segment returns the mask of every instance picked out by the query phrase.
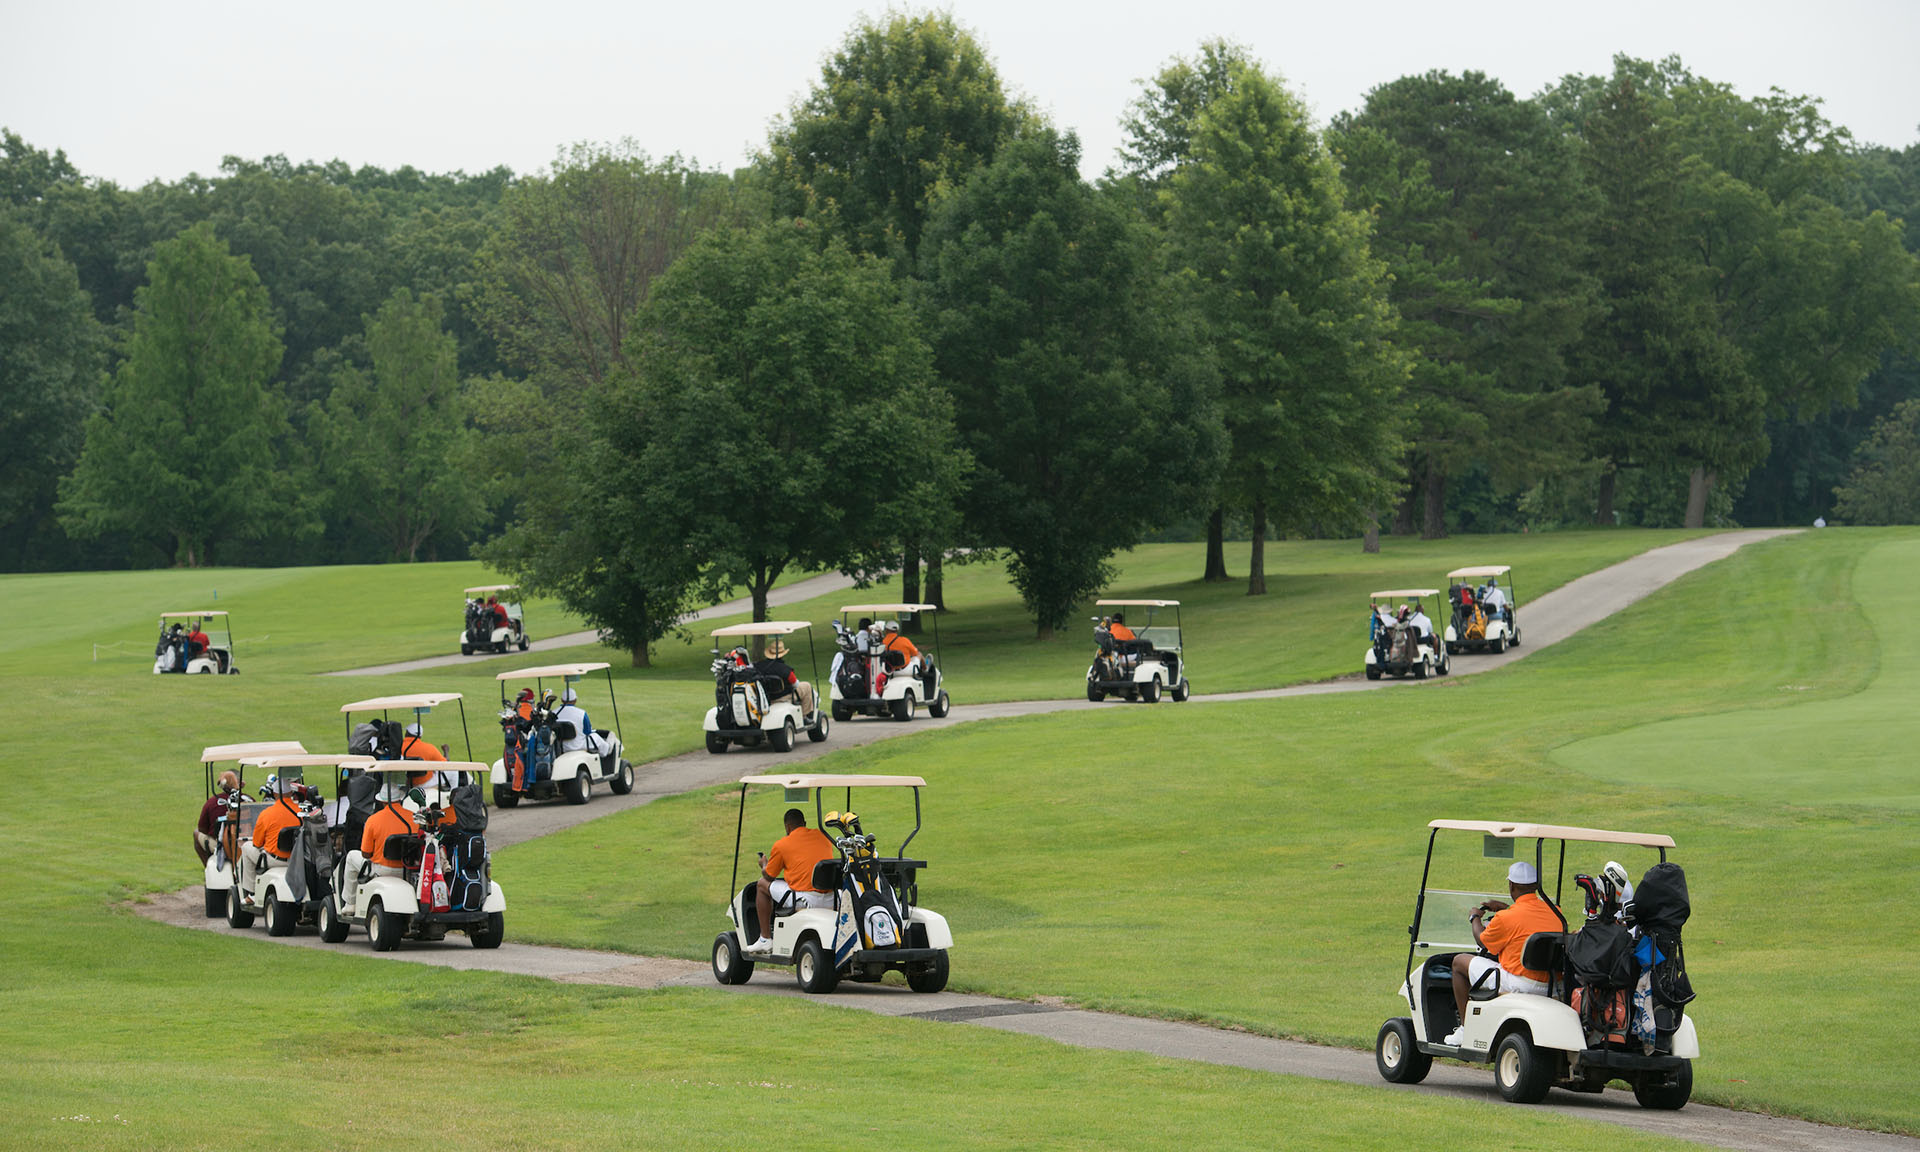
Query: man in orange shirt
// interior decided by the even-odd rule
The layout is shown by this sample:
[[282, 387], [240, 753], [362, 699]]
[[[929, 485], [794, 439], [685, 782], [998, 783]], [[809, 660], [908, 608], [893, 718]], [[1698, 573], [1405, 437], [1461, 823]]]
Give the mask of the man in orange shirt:
[[[1534, 863], [1517, 860], [1507, 871], [1511, 906], [1490, 900], [1475, 910], [1469, 922], [1477, 944], [1498, 959], [1467, 953], [1455, 954], [1452, 967], [1452, 982], [1460, 1026], [1441, 1042], [1458, 1048], [1462, 1040], [1472, 986], [1487, 978], [1500, 994], [1517, 993], [1544, 995], [1548, 992], [1549, 973], [1525, 968], [1520, 962], [1527, 939], [1536, 932], [1564, 932], [1565, 926], [1557, 913], [1538, 895], [1539, 877]], [[1482, 924], [1490, 911], [1495, 915]]]
[[253, 851], [244, 853], [245, 863], [242, 881], [243, 891], [252, 894], [259, 870], [271, 866], [268, 857], [281, 864], [287, 862], [290, 852], [279, 847], [279, 834], [284, 829], [299, 826], [301, 820], [294, 791], [299, 785], [293, 779], [280, 777], [270, 781], [269, 788], [275, 796], [275, 801], [259, 813], [254, 823], [251, 840]]
[[899, 654], [903, 661], [899, 670], [911, 674], [917, 670], [920, 653], [911, 640], [901, 633], [898, 622], [889, 620], [885, 623], [883, 647], [885, 651]]
[[447, 757], [441, 749], [425, 741], [422, 737], [420, 725], [417, 721], [406, 726], [402, 747], [401, 759], [446, 762]]
[[818, 891], [813, 884], [813, 870], [818, 862], [833, 858], [836, 852], [831, 840], [821, 831], [806, 826], [804, 812], [793, 807], [785, 813], [786, 836], [775, 842], [770, 853], [758, 854], [762, 874], [756, 885], [756, 905], [762, 937], [747, 946], [747, 952], [771, 952], [773, 915], [776, 902], [786, 911], [798, 908], [832, 908], [833, 893]]
[[[415, 814], [404, 806], [408, 786], [417, 787], [433, 778], [433, 773], [410, 774], [406, 786], [390, 779], [380, 792], [380, 808], [366, 820], [358, 848], [348, 854], [345, 889], [342, 894], [342, 905], [349, 915], [353, 914], [362, 863], [371, 863], [375, 875], [404, 875], [405, 861], [388, 855], [386, 851], [388, 837], [418, 832], [419, 827]], [[440, 818], [441, 825], [452, 824], [457, 817], [449, 808]]]

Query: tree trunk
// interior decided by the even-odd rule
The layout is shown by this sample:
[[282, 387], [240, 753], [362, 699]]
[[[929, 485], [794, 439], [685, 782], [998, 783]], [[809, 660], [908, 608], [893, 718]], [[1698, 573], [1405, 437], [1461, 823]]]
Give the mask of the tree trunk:
[[1378, 554], [1380, 550], [1380, 525], [1376, 510], [1370, 509], [1368, 513], [1366, 530], [1363, 536], [1363, 554]]
[[1424, 480], [1424, 510], [1422, 538], [1429, 540], [1445, 539], [1447, 535], [1445, 520], [1445, 501], [1446, 478], [1437, 466], [1430, 463]]
[[1208, 519], [1206, 564], [1203, 580], [1208, 583], [1229, 581], [1231, 578], [1227, 570], [1224, 558], [1224, 506], [1215, 505]]
[[[902, 603], [921, 603], [920, 553], [917, 545], [908, 545], [904, 551], [901, 575]], [[918, 613], [913, 613], [901, 624], [902, 632], [916, 635], [921, 631]]]
[[768, 599], [773, 579], [763, 571], [754, 576], [751, 586], [752, 610], [751, 620], [756, 623], [768, 621]]
[[1253, 518], [1251, 538], [1251, 556], [1247, 595], [1264, 595], [1267, 591], [1264, 573], [1264, 549], [1266, 529], [1266, 516], [1264, 500], [1255, 500], [1252, 510]]
[[1617, 473], [1613, 464], [1609, 461], [1604, 467], [1600, 477], [1595, 517], [1595, 525], [1610, 527], [1615, 524], [1614, 499]]
[[1410, 484], [1395, 511], [1391, 532], [1397, 536], [1410, 536], [1414, 534], [1414, 507], [1416, 495], [1416, 489]]
[[943, 553], [936, 548], [927, 560], [925, 597], [927, 602], [933, 604], [941, 610], [945, 610], [943, 580]]
[[1690, 529], [1703, 528], [1710, 494], [1717, 478], [1717, 472], [1696, 466], [1690, 474], [1689, 494], [1685, 514], [1684, 527]]
[[632, 668], [651, 668], [649, 647], [646, 642], [642, 642], [629, 649]]
[[1041, 623], [1037, 625], [1036, 640], [1044, 642], [1054, 640], [1055, 630], [1051, 624]]

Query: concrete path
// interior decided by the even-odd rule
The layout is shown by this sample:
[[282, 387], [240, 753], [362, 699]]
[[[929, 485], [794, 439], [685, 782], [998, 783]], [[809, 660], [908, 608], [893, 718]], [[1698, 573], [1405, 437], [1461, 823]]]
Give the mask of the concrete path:
[[[504, 654], [446, 655], [325, 673], [330, 676], [373, 676], [463, 665], [480, 661], [525, 655], [516, 650]], [[800, 602], [853, 586], [853, 581], [836, 571], [811, 577], [773, 589], [768, 596], [769, 606], [775, 606]], [[530, 642], [528, 652], [551, 651], [596, 643], [599, 635], [594, 631], [581, 631]], [[751, 612], [751, 598], [741, 598], [718, 604], [696, 612], [687, 618], [688, 623]]]
[[[1055, 1001], [1037, 1003], [958, 993], [919, 995], [898, 987], [843, 983], [827, 1004], [901, 1017], [969, 1024], [1040, 1036], [1083, 1047], [1122, 1050], [1416, 1092], [1497, 1101], [1490, 1073], [1483, 1067], [1439, 1062], [1424, 1085], [1396, 1087], [1380, 1081], [1371, 1053], [1282, 1040], [1198, 1025], [1085, 1011]], [[957, 706], [946, 720], [853, 722], [835, 725], [826, 743], [802, 742], [791, 754], [738, 750], [717, 757], [702, 751], [646, 764], [635, 791], [624, 798], [598, 792], [587, 806], [550, 804], [499, 812], [487, 835], [495, 846], [519, 843], [687, 790], [726, 783], [751, 772], [792, 767], [840, 748], [960, 723], [1061, 711], [1127, 706], [1079, 699]], [[1507, 665], [1631, 604], [1681, 576], [1784, 529], [1721, 533], [1661, 548], [1586, 576], [1522, 605], [1520, 623], [1525, 644], [1502, 655], [1467, 655], [1455, 659], [1455, 677]], [[1553, 1091], [1543, 1109], [1716, 1146], [1756, 1151], [1920, 1152], [1920, 1140], [1770, 1117], [1695, 1104], [1675, 1113], [1645, 1112], [1622, 1090], [1594, 1096]], [[457, 936], [437, 944], [407, 944], [378, 958], [464, 969], [498, 970], [568, 982], [640, 987], [717, 987], [705, 963], [511, 943], [482, 953]], [[199, 887], [136, 905], [138, 912], [170, 924], [303, 947], [326, 947], [312, 934], [272, 940], [256, 927], [236, 934], [220, 919], [205, 919]], [[1194, 702], [1250, 700], [1419, 685], [1423, 682], [1358, 679], [1192, 698]], [[801, 996], [787, 969], [766, 968], [734, 993]], [[343, 948], [375, 957], [358, 931]], [[833, 590], [824, 586], [798, 599]]]

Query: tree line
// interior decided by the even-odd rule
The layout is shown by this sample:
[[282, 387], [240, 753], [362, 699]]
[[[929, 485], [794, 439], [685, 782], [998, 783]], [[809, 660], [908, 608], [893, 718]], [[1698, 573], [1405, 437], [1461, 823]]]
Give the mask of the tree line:
[[1253, 540], [1248, 593], [1264, 592], [1264, 542], [1288, 536], [1542, 529], [1565, 525], [1909, 520], [1920, 379], [1920, 272], [1904, 222], [1920, 198], [1920, 150], [1858, 146], [1803, 96], [1743, 97], [1679, 64], [1619, 58], [1608, 75], [1570, 76], [1529, 99], [1478, 73], [1430, 72], [1387, 82], [1321, 129], [1279, 77], [1239, 45], [1211, 41], [1141, 84], [1118, 159], [1098, 181], [1083, 180], [1078, 139], [1008, 92], [983, 46], [948, 15], [892, 15], [855, 24], [749, 166], [727, 174], [625, 144], [572, 147], [541, 173], [443, 174], [229, 158], [218, 176], [121, 190], [6, 132], [0, 162], [0, 394], [10, 451], [0, 471], [0, 566], [12, 569], [162, 564], [315, 563], [480, 556], [565, 601], [640, 660], [696, 600], [744, 586], [764, 618], [767, 590], [791, 570], [898, 571], [906, 599], [940, 601], [946, 565], [998, 553], [1043, 636], [1107, 581], [1115, 553], [1149, 538], [1207, 538], [1206, 578], [1226, 580], [1225, 539]]

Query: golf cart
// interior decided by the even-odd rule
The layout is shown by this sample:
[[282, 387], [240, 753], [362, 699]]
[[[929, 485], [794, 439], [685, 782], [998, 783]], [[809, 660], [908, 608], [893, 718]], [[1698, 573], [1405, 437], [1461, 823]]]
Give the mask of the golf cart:
[[1364, 659], [1364, 672], [1368, 680], [1378, 680], [1384, 675], [1399, 677], [1411, 675], [1416, 679], [1446, 675], [1450, 670], [1449, 647], [1438, 644], [1431, 629], [1422, 637], [1411, 622], [1402, 623], [1395, 619], [1395, 603], [1410, 603], [1420, 615], [1426, 615], [1429, 599], [1437, 612], [1439, 591], [1435, 589], [1402, 589], [1373, 592], [1369, 598], [1372, 639]]
[[[251, 835], [253, 821], [266, 803], [248, 800], [244, 792], [245, 757], [265, 755], [305, 753], [303, 745], [296, 741], [263, 741], [210, 746], [204, 748], [200, 758], [204, 768], [207, 799], [220, 798], [219, 817], [215, 827], [216, 850], [204, 861], [205, 915], [209, 918], [224, 916], [228, 910], [229, 892], [234, 886], [233, 863], [239, 859], [239, 845]], [[230, 769], [241, 779], [241, 786], [227, 792], [217, 787], [218, 778]]]
[[[586, 804], [594, 781], [606, 784], [615, 794], [630, 794], [635, 780], [631, 764], [624, 758], [619, 729], [619, 717], [609, 663], [597, 662], [537, 667], [498, 673], [502, 692], [500, 718], [504, 740], [503, 757], [493, 763], [490, 778], [494, 803], [503, 808], [515, 807], [522, 799], [550, 800], [562, 795], [569, 803]], [[614, 732], [591, 728], [583, 710], [564, 704], [565, 694], [575, 692], [574, 685], [598, 670], [605, 673], [615, 722]], [[507, 697], [507, 682], [533, 680], [532, 697], [522, 704]], [[565, 686], [560, 702], [551, 700], [544, 681], [561, 680]], [[564, 751], [567, 744], [584, 739], [587, 746]], [[575, 732], [577, 724], [589, 727], [586, 732]]]
[[716, 680], [716, 706], [706, 712], [704, 723], [706, 747], [710, 753], [720, 754], [736, 743], [750, 747], [766, 742], [776, 752], [790, 752], [802, 728], [812, 742], [827, 740], [830, 724], [827, 711], [821, 708], [815, 689], [811, 715], [803, 710], [797, 689], [770, 700], [764, 676], [757, 671], [746, 648], [739, 646], [724, 654], [716, 642], [727, 639], [761, 638], [785, 644], [779, 639], [804, 630], [809, 634], [810, 690], [818, 678], [809, 622], [770, 621], [722, 627], [710, 633], [716, 640], [712, 670]]
[[[504, 893], [491, 879], [490, 858], [483, 834], [488, 819], [479, 782], [489, 766], [475, 762], [377, 761], [342, 782], [344, 845], [334, 865], [333, 882], [318, 911], [320, 938], [329, 943], [345, 942], [353, 925], [365, 925], [373, 951], [394, 951], [403, 939], [439, 942], [449, 930], [466, 933], [475, 948], [496, 949], [504, 939]], [[383, 808], [400, 808], [416, 818], [411, 831], [387, 835], [378, 849], [401, 866], [377, 866], [361, 852], [368, 822]], [[412, 774], [433, 775], [417, 786], [408, 782]]]
[[[409, 733], [389, 717], [392, 712], [410, 712], [415, 719], [408, 727], [419, 731], [419, 738], [424, 741], [424, 719], [436, 706], [449, 702], [455, 702], [460, 709], [463, 744], [467, 758], [471, 760], [471, 749], [466, 726], [463, 701], [461, 693], [424, 693], [373, 698], [349, 703], [341, 707], [347, 729], [347, 751], [352, 754], [369, 756], [378, 760], [407, 760], [436, 765], [431, 758], [407, 756]], [[378, 711], [381, 719], [354, 724], [353, 714]]]
[[[232, 655], [232, 639], [227, 612], [218, 610], [161, 613], [159, 619], [159, 637], [155, 651], [154, 673], [213, 674], [237, 674]], [[190, 640], [195, 634], [205, 634], [205, 643]]]
[[[1097, 703], [1109, 695], [1119, 695], [1130, 701], [1157, 702], [1163, 690], [1169, 693], [1175, 702], [1185, 702], [1191, 694], [1185, 671], [1178, 600], [1100, 599], [1095, 606], [1120, 608], [1139, 607], [1147, 609], [1147, 623], [1133, 631], [1134, 640], [1115, 638], [1113, 625], [1125, 625], [1122, 612], [1094, 618], [1097, 653], [1087, 673], [1087, 699]], [[1154, 624], [1156, 614], [1171, 607], [1175, 618], [1172, 626]]]
[[[1665, 835], [1538, 824], [1431, 820], [1427, 858], [1415, 907], [1405, 974], [1398, 990], [1412, 1014], [1387, 1020], [1377, 1036], [1376, 1063], [1383, 1078], [1393, 1083], [1419, 1083], [1437, 1056], [1493, 1064], [1500, 1093], [1510, 1102], [1537, 1103], [1554, 1087], [1598, 1094], [1614, 1079], [1626, 1082], [1643, 1108], [1678, 1109], [1687, 1103], [1699, 1049], [1693, 1020], [1682, 1008], [1693, 997], [1685, 975], [1679, 930], [1687, 915], [1684, 875], [1665, 858], [1674, 841]], [[1496, 992], [1494, 987], [1471, 986], [1466, 1021], [1459, 1020], [1451, 974], [1455, 955], [1478, 951], [1469, 916], [1492, 900], [1504, 907], [1507, 894], [1435, 888], [1435, 845], [1442, 831], [1471, 833], [1481, 840], [1480, 858], [1503, 861], [1532, 859], [1542, 897], [1566, 931], [1534, 933], [1525, 940], [1522, 964], [1549, 977], [1544, 993]], [[1623, 847], [1656, 851], [1659, 861], [1646, 871], [1637, 894], [1606, 877], [1628, 872], [1612, 861], [1591, 876], [1575, 875], [1576, 887], [1586, 893], [1587, 921], [1574, 932], [1561, 900], [1569, 843], [1600, 846], [1594, 855], [1621, 854]], [[1466, 838], [1450, 834], [1444, 867], [1465, 869]], [[1547, 872], [1547, 841], [1558, 841], [1554, 872]], [[1646, 967], [1646, 991], [1634, 991], [1639, 967]], [[1652, 964], [1641, 966], [1634, 952], [1645, 951]], [[1459, 1028], [1458, 1046], [1442, 1041]]]
[[[1443, 639], [1449, 652], [1489, 650], [1497, 654], [1521, 645], [1521, 633], [1515, 615], [1515, 601], [1510, 579], [1510, 565], [1491, 565], [1456, 569], [1447, 574], [1450, 617]], [[1496, 594], [1497, 603], [1491, 608], [1487, 608], [1487, 599]], [[1509, 579], [1506, 588], [1500, 586], [1502, 577]]]
[[[946, 919], [917, 905], [917, 873], [927, 862], [904, 857], [905, 850], [921, 828], [920, 777], [868, 775], [754, 775], [741, 778], [741, 801], [728, 917], [734, 927], [716, 936], [711, 967], [719, 984], [746, 984], [757, 963], [794, 967], [801, 990], [814, 994], [831, 993], [842, 978], [876, 984], [888, 970], [902, 970], [912, 991], [927, 993], [942, 991], [948, 981], [951, 935]], [[740, 853], [748, 791], [751, 785], [780, 785], [785, 803], [804, 803], [811, 793], [815, 808], [814, 826], [832, 836], [839, 858], [819, 861], [811, 877], [815, 890], [834, 894], [832, 908], [774, 908], [770, 950], [748, 955], [741, 943], [762, 937], [756, 900], [757, 875], [740, 887]], [[892, 858], [879, 855], [877, 837], [861, 830], [859, 817], [851, 811], [821, 812], [826, 789], [846, 789], [844, 803], [850, 806], [853, 788], [912, 788], [915, 823]]]
[[871, 628], [865, 652], [861, 650], [859, 630], [847, 627], [848, 617], [857, 613], [874, 615], [874, 628], [883, 629], [878, 616], [889, 614], [905, 617], [914, 613], [937, 613], [936, 604], [900, 604], [844, 605], [833, 625], [839, 650], [830, 680], [832, 718], [837, 722], [845, 722], [857, 714], [912, 720], [917, 704], [924, 704], [933, 719], [945, 718], [951, 708], [940, 667], [937, 615], [930, 616], [934, 621], [934, 655], [920, 654], [918, 669], [905, 671], [905, 657], [874, 642]]
[[[291, 936], [299, 924], [316, 924], [322, 904], [333, 884], [334, 848], [328, 822], [327, 807], [318, 788], [304, 784], [304, 770], [315, 767], [331, 768], [337, 779], [341, 770], [364, 769], [375, 762], [367, 756], [294, 753], [246, 756], [240, 763], [270, 773], [268, 780], [298, 787], [293, 795], [273, 795], [263, 808], [283, 802], [295, 804], [299, 819], [278, 829], [276, 851], [288, 853], [284, 859], [274, 854], [262, 854], [252, 886], [236, 885], [228, 893], [228, 923], [236, 929], [248, 928], [257, 914], [263, 914], [269, 936]], [[239, 845], [241, 853], [253, 850], [251, 843]]]
[[465, 614], [460, 649], [462, 655], [471, 655], [476, 652], [506, 653], [513, 646], [524, 652], [530, 645], [524, 628], [522, 607], [517, 601], [495, 602], [500, 594], [517, 592], [517, 584], [468, 587], [464, 590]]

